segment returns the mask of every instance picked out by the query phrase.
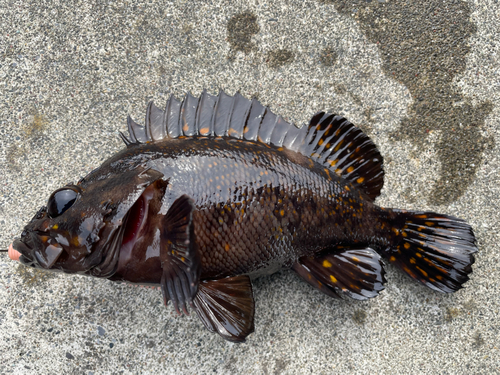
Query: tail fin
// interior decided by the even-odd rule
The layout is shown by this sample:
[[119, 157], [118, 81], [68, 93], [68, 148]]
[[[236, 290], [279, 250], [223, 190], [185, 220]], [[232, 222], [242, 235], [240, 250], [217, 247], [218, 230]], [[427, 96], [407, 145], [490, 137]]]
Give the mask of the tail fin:
[[391, 229], [391, 246], [382, 252], [387, 259], [413, 278], [434, 290], [447, 293], [454, 292], [462, 288], [462, 284], [469, 279], [468, 275], [472, 272], [471, 266], [474, 262], [474, 254], [477, 250], [475, 237], [471, 227], [462, 220], [454, 217], [428, 212], [412, 212], [393, 210], [397, 215]]

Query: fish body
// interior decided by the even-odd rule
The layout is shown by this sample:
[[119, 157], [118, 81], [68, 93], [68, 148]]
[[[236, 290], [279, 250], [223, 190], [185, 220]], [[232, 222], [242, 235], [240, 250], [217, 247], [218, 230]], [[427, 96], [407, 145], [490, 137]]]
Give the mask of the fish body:
[[379, 207], [373, 202], [384, 184], [382, 156], [368, 137], [342, 117], [325, 113], [315, 114], [308, 125], [299, 129], [274, 114], [255, 100], [250, 101], [238, 94], [232, 97], [221, 92], [217, 98], [204, 92], [199, 99], [188, 94], [182, 103], [171, 97], [164, 112], [149, 104], [144, 128], [129, 119], [129, 138], [122, 135], [127, 147], [74, 185], [63, 187], [52, 194], [47, 204], [35, 216], [11, 247], [21, 254], [19, 260], [26, 265], [147, 285], [161, 285], [165, 305], [170, 300], [178, 311], [185, 311], [190, 304], [208, 329], [232, 341], [242, 341], [253, 329], [254, 304], [251, 287], [251, 278], [290, 268], [312, 286], [333, 297], [346, 295], [358, 299], [374, 297], [383, 289], [384, 277], [382, 256], [413, 278], [438, 291], [454, 292], [468, 279], [476, 247], [472, 229], [460, 219], [429, 212], [410, 212]]
[[[310, 163], [308, 158], [297, 154], [294, 161], [276, 147], [264, 147], [258, 143], [224, 138], [201, 138], [197, 139], [177, 139], [151, 144], [141, 144], [115, 156], [99, 170], [99, 174], [108, 174], [108, 166], [113, 165], [114, 173], [121, 163], [126, 168], [136, 161], [141, 167], [150, 168], [160, 172], [165, 176], [170, 176], [162, 202], [161, 210], [166, 212], [176, 199], [185, 194], [192, 198], [195, 209], [193, 214], [194, 230], [201, 261], [201, 278], [217, 278], [246, 274], [253, 276], [273, 273], [282, 268], [290, 268], [300, 257], [312, 255], [332, 244], [332, 235], [336, 242], [351, 243], [355, 241], [366, 243], [373, 242], [376, 226], [373, 221], [382, 218], [374, 205], [348, 183], [319, 165]], [[137, 272], [136, 260], [123, 279], [129, 281], [159, 283], [157, 275], [151, 280], [142, 279], [150, 276], [141, 271]], [[133, 257], [140, 257], [139, 264], [152, 257], [152, 251], [145, 247], [142, 252], [134, 251]], [[145, 235], [146, 245], [152, 242]], [[136, 155], [141, 155], [140, 160], [135, 160]]]

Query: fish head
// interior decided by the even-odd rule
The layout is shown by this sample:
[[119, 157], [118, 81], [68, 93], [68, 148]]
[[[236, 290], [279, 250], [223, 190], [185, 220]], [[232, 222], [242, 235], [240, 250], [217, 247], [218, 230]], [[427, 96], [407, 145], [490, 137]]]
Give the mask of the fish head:
[[104, 173], [98, 170], [91, 173], [77, 184], [64, 186], [51, 194], [46, 205], [39, 210], [23, 230], [21, 237], [12, 243], [13, 249], [20, 253], [19, 261], [28, 266], [66, 273], [78, 273], [101, 277], [109, 277], [116, 271], [121, 247], [127, 232], [136, 230], [144, 220], [144, 205], [149, 201], [142, 198], [145, 193], [152, 197], [158, 186], [166, 187], [167, 181], [162, 180], [163, 174], [153, 169], [137, 167], [118, 173]]

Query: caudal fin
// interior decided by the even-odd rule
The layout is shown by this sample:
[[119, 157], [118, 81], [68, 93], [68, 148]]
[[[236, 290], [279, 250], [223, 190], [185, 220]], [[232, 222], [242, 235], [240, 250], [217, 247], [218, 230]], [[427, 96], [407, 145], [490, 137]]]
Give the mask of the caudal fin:
[[469, 279], [468, 275], [473, 271], [471, 266], [474, 262], [473, 254], [477, 251], [476, 242], [472, 228], [464, 221], [455, 217], [428, 212], [410, 212], [394, 210], [398, 214], [393, 223], [391, 230], [391, 242], [394, 246], [389, 247], [382, 252], [385, 257], [408, 275], [434, 290], [447, 293], [454, 292], [462, 288], [463, 284]]

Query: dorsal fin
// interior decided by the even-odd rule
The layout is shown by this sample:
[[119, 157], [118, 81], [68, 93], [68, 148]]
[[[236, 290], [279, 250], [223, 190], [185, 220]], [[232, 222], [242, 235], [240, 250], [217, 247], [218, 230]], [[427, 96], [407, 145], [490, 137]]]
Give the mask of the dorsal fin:
[[383, 158], [371, 139], [358, 128], [341, 116], [323, 112], [319, 112], [312, 117], [308, 126], [303, 127], [289, 148], [308, 156], [327, 167], [365, 193], [367, 197], [373, 200], [379, 195], [383, 185]]
[[129, 116], [128, 121], [129, 138], [121, 135], [128, 148], [138, 143], [154, 142], [169, 138], [200, 136], [230, 137], [260, 142], [290, 149], [313, 159], [331, 170], [364, 192], [369, 199], [373, 200], [379, 195], [383, 185], [383, 159], [373, 142], [358, 128], [341, 116], [323, 112], [319, 112], [312, 117], [308, 125], [298, 128], [272, 112], [255, 98], [251, 100], [244, 98], [240, 93], [230, 96], [221, 90], [217, 96], [210, 95], [204, 90], [201, 96], [197, 98], [188, 93], [181, 103], [173, 95], [168, 99], [165, 111], [161, 111], [152, 102], [148, 105], [145, 126], [137, 124]]

